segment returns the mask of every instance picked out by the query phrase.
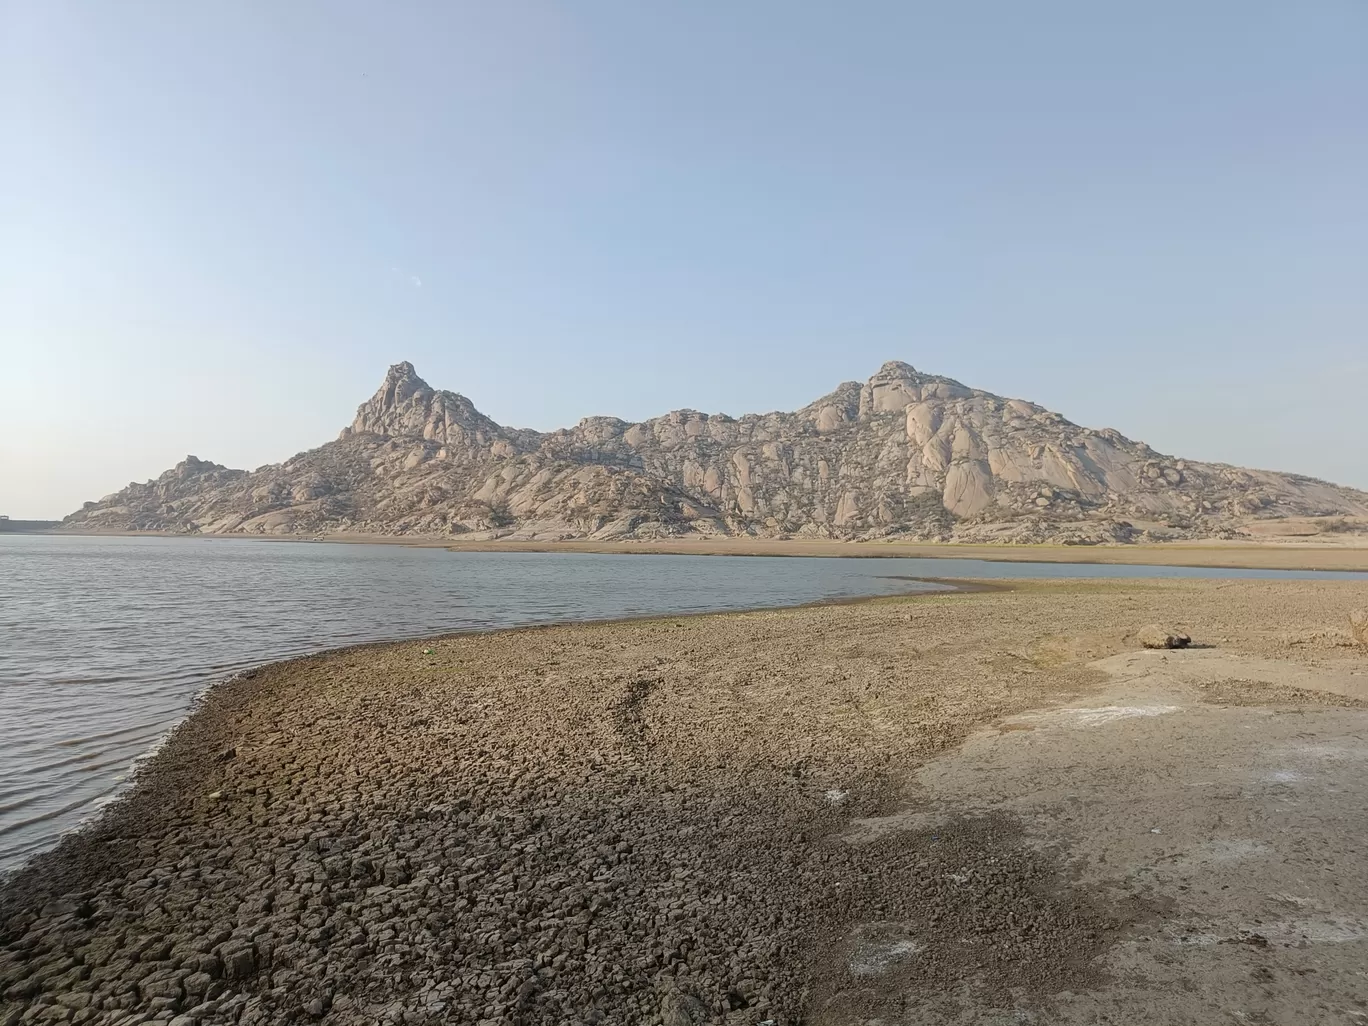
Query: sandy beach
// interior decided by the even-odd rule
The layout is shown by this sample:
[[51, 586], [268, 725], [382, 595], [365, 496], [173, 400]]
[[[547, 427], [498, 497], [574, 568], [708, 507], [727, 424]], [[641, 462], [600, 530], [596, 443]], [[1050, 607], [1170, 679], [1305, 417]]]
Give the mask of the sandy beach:
[[304, 541], [444, 548], [459, 552], [566, 552], [675, 555], [745, 555], [783, 557], [927, 558], [970, 559], [998, 562], [1034, 562], [1295, 570], [1368, 571], [1368, 545], [1361, 535], [1347, 535], [1329, 542], [1324, 535], [1302, 540], [1149, 543], [1093, 546], [1036, 544], [1026, 545], [991, 544], [823, 541], [732, 537], [688, 537], [665, 541], [525, 540], [510, 538], [467, 540], [401, 535], [330, 533], [323, 535], [191, 535], [154, 531], [65, 531], [52, 533], [80, 537], [153, 537], [300, 542]]
[[964, 559], [989, 561], [1207, 567], [1214, 568], [1368, 571], [1368, 547], [1352, 538], [1340, 543], [1202, 542], [1088, 546], [1035, 544], [1027, 545], [940, 543], [810, 541], [789, 539], [717, 538], [662, 541], [605, 542], [574, 540], [547, 542], [503, 540], [441, 543], [453, 551], [571, 551], [605, 553], [757, 556]]
[[[128, 797], [0, 888], [0, 1026], [31, 1022], [641, 1024], [1260, 1022], [1354, 1024], [1368, 1016], [1368, 650], [1350, 633], [1349, 612], [1368, 606], [1365, 582], [1149, 581], [1051, 582], [791, 610], [530, 629], [350, 649], [265, 667], [215, 688], [154, 759]], [[1135, 632], [1153, 621], [1187, 630], [1194, 649], [1142, 651]]]

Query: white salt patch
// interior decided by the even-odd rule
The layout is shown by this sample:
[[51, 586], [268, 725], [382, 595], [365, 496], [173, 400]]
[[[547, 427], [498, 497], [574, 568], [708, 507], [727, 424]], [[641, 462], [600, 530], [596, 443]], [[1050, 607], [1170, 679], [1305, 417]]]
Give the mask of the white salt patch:
[[1306, 774], [1291, 770], [1275, 770], [1264, 775], [1263, 780], [1275, 783], [1292, 783], [1307, 779]]
[[859, 976], [871, 976], [888, 972], [900, 962], [924, 950], [925, 945], [911, 935], [907, 923], [895, 922], [870, 922], [855, 927], [848, 965], [851, 972]]
[[891, 969], [897, 962], [923, 950], [925, 946], [911, 939], [902, 939], [879, 945], [870, 944], [864, 947], [851, 958], [849, 966], [852, 973], [861, 976], [878, 975]]
[[847, 791], [836, 789], [830, 789], [825, 792], [825, 797], [828, 803], [835, 805], [844, 802], [848, 795]]
[[1071, 716], [1079, 726], [1096, 726], [1124, 719], [1140, 717], [1152, 717], [1181, 711], [1181, 707], [1169, 705], [1155, 705], [1153, 706], [1113, 706], [1063, 710], [1065, 714]]
[[1263, 843], [1249, 839], [1212, 840], [1200, 846], [1203, 854], [1213, 861], [1234, 861], [1271, 853], [1272, 849]]

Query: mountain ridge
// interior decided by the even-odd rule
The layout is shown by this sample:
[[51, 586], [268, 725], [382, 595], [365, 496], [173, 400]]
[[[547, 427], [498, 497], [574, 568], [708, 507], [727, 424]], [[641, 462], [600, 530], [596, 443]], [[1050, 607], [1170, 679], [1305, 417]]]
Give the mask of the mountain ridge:
[[301, 534], [362, 533], [434, 536], [621, 539], [698, 535], [971, 541], [1102, 543], [1148, 539], [1237, 537], [1248, 521], [1296, 517], [1368, 517], [1368, 493], [1303, 476], [1167, 456], [1110, 428], [1088, 429], [1032, 402], [995, 395], [891, 360], [864, 382], [848, 381], [796, 411], [732, 416], [680, 409], [637, 423], [609, 416], [587, 416], [572, 427], [546, 431], [500, 426], [459, 393], [433, 388], [405, 361], [390, 366], [383, 382], [334, 441], [249, 472], [190, 457], [151, 482], [137, 483], [85, 506], [62, 521], [67, 530], [152, 530], [191, 533]]

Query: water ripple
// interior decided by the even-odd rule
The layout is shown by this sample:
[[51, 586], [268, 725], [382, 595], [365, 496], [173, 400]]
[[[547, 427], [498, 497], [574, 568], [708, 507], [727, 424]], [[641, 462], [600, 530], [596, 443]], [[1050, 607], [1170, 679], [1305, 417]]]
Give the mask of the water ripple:
[[252, 665], [348, 644], [555, 621], [740, 609], [912, 591], [928, 587], [912, 577], [1139, 576], [1317, 576], [1309, 574], [1062, 565], [992, 564], [969, 560], [717, 558], [682, 556], [450, 552], [393, 546], [217, 539], [94, 538], [0, 534], [0, 872], [15, 866], [85, 819], [122, 786], [132, 763], [165, 735], [204, 687]]

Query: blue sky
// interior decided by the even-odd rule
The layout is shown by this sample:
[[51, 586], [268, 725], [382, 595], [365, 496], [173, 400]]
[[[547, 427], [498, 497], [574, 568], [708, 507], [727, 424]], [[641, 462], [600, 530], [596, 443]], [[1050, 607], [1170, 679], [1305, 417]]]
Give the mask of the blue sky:
[[5, 0], [0, 50], [0, 513], [54, 517], [192, 454], [250, 468], [331, 439], [394, 361], [409, 358], [432, 384], [463, 392], [501, 423], [550, 429], [598, 412], [639, 419], [682, 406], [737, 413], [794, 408], [891, 358], [1054, 408], [1081, 424], [1112, 427], [1178, 455], [1304, 472], [1368, 488], [1368, 59], [1368, 8], [1360, 0], [1091, 2], [640, 3], [636, 0], [480, 3], [88, 3]]

